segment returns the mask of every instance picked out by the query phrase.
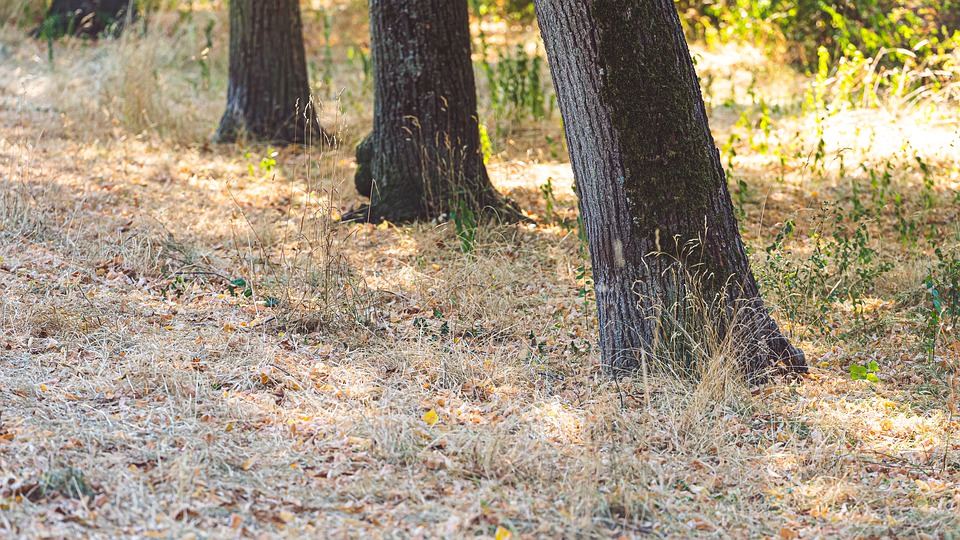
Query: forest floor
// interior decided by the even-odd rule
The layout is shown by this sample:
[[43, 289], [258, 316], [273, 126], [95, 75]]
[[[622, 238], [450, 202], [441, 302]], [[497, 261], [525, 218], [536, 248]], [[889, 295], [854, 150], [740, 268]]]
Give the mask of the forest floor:
[[[474, 241], [448, 221], [402, 226], [336, 223], [336, 216], [362, 202], [352, 187], [352, 151], [206, 144], [223, 106], [226, 59], [223, 11], [157, 19], [146, 36], [117, 42], [37, 44], [19, 28], [0, 27], [0, 536], [35, 538], [85, 537], [194, 538], [262, 537], [449, 538], [960, 538], [960, 436], [956, 411], [960, 341], [955, 325], [960, 271], [960, 117], [946, 87], [922, 96], [881, 95], [877, 100], [838, 95], [839, 81], [823, 80], [820, 100], [811, 77], [802, 76], [747, 47], [695, 48], [716, 139], [731, 173], [730, 184], [755, 269], [769, 304], [812, 365], [810, 376], [746, 387], [727, 368], [684, 379], [652, 366], [647, 376], [613, 383], [600, 374], [589, 276], [557, 114], [538, 121], [497, 116], [485, 99], [482, 112], [493, 142], [490, 176], [532, 216], [532, 224], [478, 227]], [[372, 98], [355, 47], [363, 44], [362, 20], [344, 11], [324, 44], [321, 17], [307, 18], [309, 55], [317, 66], [334, 57], [327, 75], [338, 89], [323, 120], [352, 142], [369, 126]], [[705, 330], [695, 345], [723, 352]], [[218, 29], [206, 43], [207, 20]], [[713, 368], [729, 365], [718, 351]]]

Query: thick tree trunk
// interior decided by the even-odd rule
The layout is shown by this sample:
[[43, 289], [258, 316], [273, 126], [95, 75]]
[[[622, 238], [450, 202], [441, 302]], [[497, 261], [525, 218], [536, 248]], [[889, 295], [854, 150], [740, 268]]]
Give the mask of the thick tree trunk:
[[514, 220], [522, 217], [518, 209], [499, 194], [489, 181], [480, 145], [475, 84], [471, 56], [467, 0], [369, 0], [375, 107], [373, 131], [358, 148], [358, 172], [356, 180], [358, 191], [371, 197], [370, 206], [347, 217], [401, 222], [434, 217], [444, 212], [458, 211], [463, 207], [479, 215], [495, 215], [502, 219]]
[[720, 158], [711, 135], [697, 77], [672, 0], [535, 0], [537, 13], [556, 87], [592, 259], [603, 359], [614, 373], [639, 367], [642, 351], [651, 349], [663, 329], [665, 309], [683, 325], [695, 323], [686, 311], [689, 294], [696, 294], [717, 309], [723, 334], [736, 340], [746, 373], [756, 378], [772, 367], [806, 370], [804, 354], [789, 343], [764, 307], [740, 237]]
[[308, 80], [299, 4], [298, 0], [232, 0], [229, 4], [230, 32], [230, 52], [227, 106], [214, 139], [218, 142], [233, 142], [243, 137], [280, 143], [318, 144], [330, 141], [319, 125], [312, 100]]

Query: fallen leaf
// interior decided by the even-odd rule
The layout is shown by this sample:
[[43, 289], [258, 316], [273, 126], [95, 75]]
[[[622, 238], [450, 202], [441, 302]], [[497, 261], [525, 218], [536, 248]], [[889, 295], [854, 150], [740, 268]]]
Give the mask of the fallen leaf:
[[439, 416], [435, 410], [432, 409], [425, 413], [422, 418], [425, 423], [431, 426], [435, 425], [439, 421]]
[[780, 529], [779, 534], [780, 538], [784, 540], [794, 540], [799, 538], [799, 534], [795, 530], [788, 528], [784, 527]]
[[512, 533], [504, 527], [498, 525], [495, 535], [495, 540], [508, 540], [513, 537]]

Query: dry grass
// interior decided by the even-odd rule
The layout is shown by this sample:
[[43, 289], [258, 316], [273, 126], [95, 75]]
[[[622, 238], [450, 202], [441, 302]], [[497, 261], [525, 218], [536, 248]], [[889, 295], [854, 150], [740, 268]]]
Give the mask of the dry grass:
[[4, 21], [7, 25], [26, 25], [38, 22], [37, 18], [42, 15], [40, 6], [37, 6], [38, 2], [33, 2], [29, 0], [0, 0], [0, 20]]
[[[816, 147], [814, 113], [783, 112], [771, 134], [787, 163], [750, 145], [750, 130], [735, 125], [739, 110], [750, 107], [747, 85], [770, 102], [802, 99], [804, 79], [785, 76], [749, 50], [703, 53], [700, 70], [734, 82], [715, 91], [741, 105], [712, 104], [718, 143], [738, 132], [736, 172], [751, 188], [741, 199], [745, 234], [773, 302], [800, 314], [789, 326], [815, 366], [811, 377], [748, 387], [731, 371], [730, 344], [711, 336], [709, 319], [684, 348], [700, 352], [693, 376], [671, 374], [673, 347], [657, 351], [645, 373], [614, 383], [600, 376], [592, 300], [581, 296], [582, 245], [568, 224], [575, 211], [568, 165], [537, 160], [545, 151], [518, 138], [493, 142], [506, 151], [491, 167], [493, 181], [534, 216], [546, 216], [539, 187], [551, 176], [557, 199], [552, 222], [480, 230], [474, 250], [464, 254], [452, 224], [336, 226], [331, 219], [360, 202], [351, 187], [352, 157], [348, 151], [278, 150], [276, 168], [260, 167], [273, 149], [206, 146], [222, 107], [225, 33], [217, 31], [206, 87], [191, 56], [203, 50], [206, 20], [223, 25], [223, 11], [198, 11], [190, 22], [162, 13], [145, 36], [93, 45], [69, 41], [57, 44], [52, 70], [43, 47], [1, 29], [10, 58], [0, 64], [0, 389], [0, 532], [11, 537], [492, 537], [500, 527], [524, 538], [672, 537], [935, 538], [958, 532], [958, 444], [955, 402], [956, 333], [946, 325], [934, 363], [926, 359], [923, 278], [934, 260], [930, 244], [957, 250], [956, 205], [951, 197], [959, 188], [955, 111], [918, 105], [906, 114], [873, 109], [838, 112], [825, 120], [826, 162], [817, 174], [807, 158]], [[810, 259], [821, 198], [852, 202], [851, 180], [861, 163], [887, 170], [908, 214], [934, 230], [934, 241], [899, 242], [891, 207], [872, 223], [870, 246], [896, 266], [878, 277], [865, 305], [828, 304], [833, 330], [826, 335], [812, 328], [815, 294], [796, 300], [762, 254], [789, 216], [798, 224], [786, 258], [798, 265]], [[358, 67], [341, 61], [349, 44], [337, 37], [335, 80], [355, 90], [326, 121], [354, 139], [369, 122], [370, 104]], [[875, 360], [881, 365], [879, 383], [850, 380], [848, 367]], [[924, 207], [918, 154], [934, 173], [932, 207]], [[840, 178], [837, 151], [847, 147], [845, 176]], [[319, 21], [308, 16], [308, 36], [317, 36]]]

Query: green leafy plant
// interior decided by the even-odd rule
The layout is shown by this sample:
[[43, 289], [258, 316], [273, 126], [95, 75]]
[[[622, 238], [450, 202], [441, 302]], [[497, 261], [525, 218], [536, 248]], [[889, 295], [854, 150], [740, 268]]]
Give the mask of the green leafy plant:
[[182, 297], [190, 283], [190, 279], [183, 276], [174, 276], [161, 291], [161, 295], [165, 297], [172, 295], [178, 298]]
[[248, 298], [253, 295], [253, 291], [246, 280], [242, 278], [231, 280], [226, 289], [231, 296], [242, 296]]
[[946, 328], [952, 328], [960, 318], [960, 254], [956, 253], [945, 254], [941, 248], [936, 248], [935, 253], [938, 260], [937, 266], [930, 271], [924, 281], [927, 304], [925, 308], [925, 316], [927, 340], [927, 348], [931, 361], [934, 360], [936, 348], [940, 337]]
[[450, 215], [455, 227], [457, 236], [461, 243], [461, 248], [464, 253], [470, 253], [474, 250], [476, 242], [478, 223], [475, 213], [470, 209], [465, 200], [460, 199], [456, 207], [458, 209]]
[[198, 59], [198, 64], [200, 68], [201, 82], [201, 88], [205, 90], [209, 88], [211, 79], [211, 69], [208, 61], [209, 54], [213, 46], [213, 32], [215, 25], [215, 20], [209, 20], [204, 31], [206, 43], [204, 48], [201, 52]]
[[269, 173], [273, 172], [277, 165], [276, 157], [278, 156], [278, 152], [272, 148], [268, 150], [268, 155], [261, 159], [259, 166], [259, 169], [265, 173], [269, 174]]
[[864, 304], [867, 295], [875, 286], [878, 279], [893, 268], [893, 262], [881, 256], [874, 247], [873, 231], [874, 222], [855, 209], [845, 212], [839, 204], [823, 204], [820, 222], [809, 231], [810, 255], [798, 260], [793, 257], [787, 242], [794, 237], [796, 226], [792, 220], [787, 221], [775, 239], [766, 249], [766, 265], [758, 272], [762, 286], [775, 293], [788, 316], [810, 326], [828, 336], [833, 329], [828, 317], [837, 302], [849, 301], [856, 321], [862, 321]]
[[369, 53], [360, 46], [350, 46], [347, 50], [347, 57], [348, 63], [352, 64], [355, 61], [359, 61], [364, 76], [363, 87], [365, 89], [372, 87], [373, 69], [372, 60]]
[[545, 202], [545, 218], [548, 222], [552, 221], [556, 205], [556, 199], [552, 182], [552, 177], [548, 177], [547, 181], [539, 187]]
[[532, 55], [526, 52], [522, 44], [518, 44], [512, 49], [498, 50], [496, 60], [492, 62], [488, 60], [488, 48], [482, 40], [480, 67], [486, 78], [489, 89], [490, 104], [497, 118], [506, 124], [497, 123], [497, 136], [503, 135], [506, 130], [506, 125], [528, 119], [539, 120], [550, 116], [553, 108], [551, 99], [548, 106], [547, 88], [550, 83], [542, 78], [547, 65], [538, 51]]
[[481, 123], [479, 126], [480, 136], [480, 141], [484, 164], [488, 165], [493, 155], [493, 150], [492, 143], [485, 125]]
[[261, 158], [258, 164], [255, 167], [254, 163], [256, 163], [254, 155], [248, 151], [244, 153], [244, 159], [248, 160], [247, 170], [250, 177], [252, 178], [256, 176], [257, 169], [265, 175], [272, 173], [277, 166], [277, 162], [276, 157], [280, 154], [275, 149], [271, 148], [267, 150], [267, 155]]
[[875, 361], [871, 361], [865, 365], [853, 364], [849, 367], [850, 378], [853, 380], [866, 380], [870, 382], [879, 382], [880, 380], [876, 374], [879, 370], [879, 364]]

